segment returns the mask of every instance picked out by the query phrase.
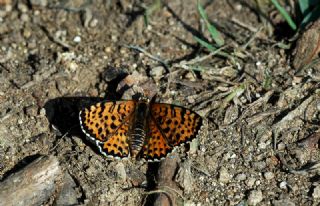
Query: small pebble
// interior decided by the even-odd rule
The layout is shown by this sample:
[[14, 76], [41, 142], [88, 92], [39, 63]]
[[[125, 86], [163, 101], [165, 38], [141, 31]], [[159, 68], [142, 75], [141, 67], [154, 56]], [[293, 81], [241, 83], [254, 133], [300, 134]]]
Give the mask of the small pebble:
[[21, 21], [26, 22], [28, 22], [30, 19], [28, 15], [24, 13], [20, 16]]
[[18, 3], [17, 8], [18, 6], [18, 8], [22, 13], [26, 13], [28, 10], [28, 9], [27, 5], [26, 5], [22, 3]]
[[282, 142], [278, 144], [277, 147], [278, 150], [284, 150], [285, 148], [285, 144]]
[[242, 10], [242, 5], [240, 4], [236, 4], [235, 9], [235, 10], [240, 11]]
[[231, 178], [230, 174], [229, 174], [227, 169], [224, 167], [223, 166], [220, 170], [219, 175], [219, 182], [225, 183], [229, 182]]
[[249, 195], [248, 200], [248, 205], [256, 205], [262, 201], [263, 199], [263, 195], [261, 191], [262, 190], [252, 190]]
[[46, 115], [46, 111], [45, 108], [41, 108], [40, 110], [40, 114], [41, 116], [45, 116]]
[[230, 159], [234, 159], [238, 157], [237, 156], [234, 152], [230, 157]]
[[265, 161], [260, 161], [258, 162], [253, 162], [253, 167], [258, 169], [259, 170], [264, 170], [262, 169], [266, 168], [266, 166], [267, 166]]
[[258, 145], [259, 149], [266, 149], [267, 144], [264, 142], [260, 142]]
[[165, 72], [165, 70], [163, 66], [158, 66], [153, 68], [152, 68], [150, 72], [150, 75], [156, 79], [160, 79]]
[[0, 22], [3, 22], [3, 18], [7, 15], [7, 12], [0, 10]]
[[256, 180], [255, 178], [251, 177], [247, 179], [246, 184], [248, 187], [251, 187], [255, 184]]
[[191, 81], [196, 81], [196, 79], [193, 73], [189, 72], [185, 75], [185, 78]]
[[184, 44], [182, 45], [181, 46], [182, 51], [183, 50], [187, 50], [188, 47]]
[[282, 181], [279, 185], [280, 188], [283, 189], [287, 189], [287, 182], [286, 181]]
[[189, 153], [192, 154], [196, 154], [197, 150], [198, 152], [199, 145], [199, 141], [196, 137], [196, 139], [192, 140], [189, 145], [190, 145]]
[[67, 64], [67, 68], [72, 72], [75, 72], [77, 70], [78, 66], [78, 64], [74, 62], [69, 62], [71, 63]]
[[261, 183], [260, 179], [259, 181], [258, 179], [255, 183], [256, 186], [259, 186]]
[[312, 197], [316, 199], [320, 198], [320, 185], [319, 185], [315, 187], [312, 194]]
[[79, 36], [75, 36], [73, 40], [74, 42], [79, 43], [81, 42], [81, 37]]
[[96, 19], [92, 19], [89, 24], [91, 28], [92, 27], [96, 27], [98, 24], [98, 20]]
[[127, 177], [127, 174], [126, 173], [124, 164], [121, 162], [119, 162], [115, 167], [115, 169], [117, 173], [118, 178], [122, 181], [124, 181], [122, 182], [126, 181]]
[[[23, 31], [23, 35], [25, 38], [29, 38], [31, 35], [32, 34], [30, 29], [29, 28], [25, 28]], [[29, 43], [28, 44], [29, 46]]]
[[[111, 38], [112, 42], [117, 42], [118, 41], [118, 37], [116, 35], [112, 35]], [[120, 51], [121, 53], [121, 50]]]
[[104, 52], [109, 53], [112, 51], [111, 47], [105, 47]]
[[35, 106], [28, 106], [30, 107], [26, 107], [25, 110], [26, 114], [29, 116], [36, 116], [38, 112], [38, 108]]
[[23, 119], [18, 119], [18, 124], [20, 125], [24, 123]]
[[191, 104], [195, 103], [195, 99], [194, 96], [189, 96], [187, 97], [187, 101], [190, 105]]
[[245, 180], [247, 178], [246, 174], [242, 173], [238, 174], [235, 178], [236, 180], [241, 181]]
[[264, 175], [265, 179], [270, 180], [274, 178], [274, 174], [271, 172], [265, 172]]
[[48, 2], [47, 0], [30, 0], [30, 3], [35, 6], [43, 6], [43, 7], [47, 6]]

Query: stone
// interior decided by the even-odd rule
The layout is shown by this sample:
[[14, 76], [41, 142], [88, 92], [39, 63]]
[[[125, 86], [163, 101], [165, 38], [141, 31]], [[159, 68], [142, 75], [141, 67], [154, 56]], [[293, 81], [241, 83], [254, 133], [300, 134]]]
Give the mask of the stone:
[[265, 179], [270, 180], [274, 178], [274, 174], [271, 172], [265, 172], [264, 175]]
[[162, 66], [159, 66], [152, 68], [150, 72], [150, 75], [156, 79], [160, 79], [163, 75], [165, 72], [165, 68]]
[[228, 183], [230, 181], [231, 177], [231, 176], [228, 171], [225, 167], [221, 167], [220, 171], [219, 172], [219, 180], [218, 178], [219, 182], [225, 183]]
[[319, 185], [315, 187], [312, 194], [312, 197], [316, 199], [320, 198], [320, 185]]
[[247, 174], [242, 173], [238, 174], [235, 178], [236, 180], [241, 181], [246, 180], [247, 176], [245, 175]]
[[251, 187], [255, 184], [256, 180], [255, 178], [251, 177], [247, 179], [246, 184], [248, 187]]
[[119, 162], [116, 166], [115, 164], [115, 168], [117, 175], [118, 179], [123, 182], [125, 182], [127, 178], [127, 174], [126, 173], [124, 164], [121, 162]]
[[286, 188], [287, 190], [287, 182], [286, 181], [282, 181], [279, 185], [280, 188], [285, 190]]
[[47, 6], [48, 2], [47, 0], [30, 0], [30, 3], [35, 6], [40, 6], [44, 7]]
[[261, 190], [252, 190], [249, 195], [248, 198], [248, 205], [256, 205], [262, 201], [263, 199], [263, 195]]

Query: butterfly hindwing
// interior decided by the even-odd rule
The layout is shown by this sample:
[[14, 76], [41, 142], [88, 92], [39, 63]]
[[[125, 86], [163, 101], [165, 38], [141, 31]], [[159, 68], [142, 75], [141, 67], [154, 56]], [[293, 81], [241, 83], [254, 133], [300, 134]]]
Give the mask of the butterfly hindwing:
[[101, 153], [106, 156], [110, 156], [118, 158], [124, 158], [129, 156], [129, 147], [128, 138], [131, 120], [132, 120], [135, 108], [136, 102], [132, 100], [127, 101], [101, 102], [91, 106], [85, 109], [80, 112], [80, 124], [83, 131], [90, 139], [94, 141], [99, 148]]
[[202, 125], [202, 118], [196, 113], [190, 110], [183, 107], [168, 104], [158, 103], [151, 103], [150, 109], [151, 117], [155, 119], [157, 126], [158, 126], [170, 145], [174, 146], [178, 146], [182, 144], [190, 141], [195, 138], [198, 134]]
[[143, 158], [150, 161], [159, 160], [167, 156], [167, 154], [171, 152], [173, 148], [169, 145], [166, 139], [161, 132], [154, 119], [153, 119], [149, 117], [148, 131], [146, 137], [146, 139], [144, 145], [142, 149], [143, 150], [142, 154], [142, 158]]
[[101, 102], [91, 106], [81, 111], [79, 116], [80, 120], [80, 124], [83, 131], [91, 140], [101, 142], [105, 142], [109, 137], [113, 135], [120, 126], [126, 121], [128, 121], [130, 115], [134, 112], [135, 106], [135, 101], [116, 101], [112, 102]]
[[124, 122], [115, 133], [110, 136], [106, 141], [102, 143], [98, 142], [97, 143], [101, 153], [108, 157], [109, 156], [121, 158], [125, 158], [129, 156], [129, 151], [128, 132], [130, 127], [129, 124], [129, 120], [128, 122]]

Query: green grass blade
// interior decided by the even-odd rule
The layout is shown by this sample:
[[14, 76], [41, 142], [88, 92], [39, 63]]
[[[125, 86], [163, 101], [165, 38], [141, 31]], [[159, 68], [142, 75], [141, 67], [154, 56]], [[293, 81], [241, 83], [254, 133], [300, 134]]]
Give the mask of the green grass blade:
[[196, 41], [201, 45], [208, 49], [209, 51], [214, 52], [218, 49], [217, 48], [213, 46], [209, 43], [203, 40], [196, 36], [193, 36]]
[[269, 70], [267, 68], [264, 72], [264, 79], [262, 85], [263, 88], [267, 90], [271, 88], [272, 86], [272, 77]]
[[296, 25], [292, 19], [283, 7], [279, 4], [277, 0], [271, 0], [271, 1], [277, 9], [287, 22], [292, 29], [295, 30], [297, 29], [297, 26]]
[[306, 14], [301, 23], [301, 27], [305, 27], [308, 23], [315, 20], [320, 17], [320, 5], [319, 5], [316, 7], [310, 12]]
[[144, 21], [146, 27], [149, 23], [149, 16], [155, 11], [160, 9], [162, 5], [161, 4], [161, 0], [155, 0], [151, 5], [146, 8], [145, 7], [144, 17]]
[[198, 10], [201, 17], [204, 21], [209, 32], [211, 36], [218, 46], [220, 47], [224, 45], [224, 38], [223, 40], [222, 36], [218, 30], [211, 24], [210, 23], [204, 9], [198, 0], [197, 4]]
[[300, 10], [303, 15], [305, 15], [308, 9], [309, 8], [310, 8], [309, 0], [300, 0], [298, 1], [300, 9]]
[[223, 101], [225, 106], [227, 104], [236, 97], [238, 97], [242, 94], [243, 94], [246, 88], [245, 84], [243, 83], [241, 84], [237, 87], [232, 90], [228, 96], [224, 98], [225, 99]]
[[219, 50], [219, 49], [213, 46], [209, 43], [203, 40], [196, 36], [193, 36], [194, 39], [201, 45], [206, 48], [211, 52], [218, 53], [216, 54], [230, 59], [233, 60], [233, 57], [227, 53], [222, 51], [216, 51]]

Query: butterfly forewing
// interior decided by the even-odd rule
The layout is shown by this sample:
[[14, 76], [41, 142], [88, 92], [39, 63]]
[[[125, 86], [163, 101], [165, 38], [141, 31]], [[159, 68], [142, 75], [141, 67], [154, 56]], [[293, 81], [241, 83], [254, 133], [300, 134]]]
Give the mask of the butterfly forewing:
[[134, 111], [136, 103], [135, 101], [116, 101], [112, 102], [101, 102], [91, 106], [87, 108], [80, 112], [80, 124], [83, 131], [90, 139], [96, 141], [100, 142], [104, 142], [108, 140], [111, 136], [115, 135], [116, 132], [124, 122], [127, 122]]
[[168, 104], [158, 103], [153, 103], [150, 107], [151, 116], [155, 121], [158, 126], [165, 137], [169, 145], [174, 146], [178, 146], [182, 144], [190, 141], [196, 137], [202, 125], [202, 118], [196, 113], [190, 110], [183, 107]]

